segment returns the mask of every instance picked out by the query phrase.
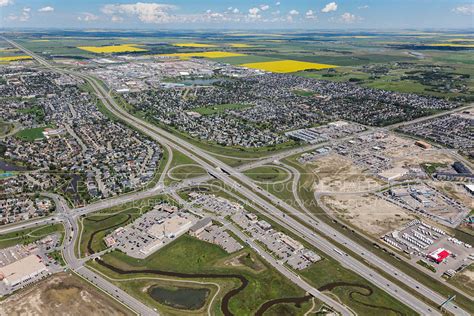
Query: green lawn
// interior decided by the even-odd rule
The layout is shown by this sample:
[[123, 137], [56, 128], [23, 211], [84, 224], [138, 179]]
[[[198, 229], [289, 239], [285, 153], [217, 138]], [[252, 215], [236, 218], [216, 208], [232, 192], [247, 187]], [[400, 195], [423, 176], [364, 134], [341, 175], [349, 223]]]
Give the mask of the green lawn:
[[250, 178], [256, 181], [261, 182], [279, 182], [284, 180], [288, 178], [289, 174], [283, 169], [279, 167], [275, 166], [268, 165], [266, 166], [262, 166], [252, 169], [246, 171], [243, 173]]
[[[182, 167], [188, 170], [187, 171], [197, 172], [201, 172], [203, 170], [199, 167], [198, 167], [197, 163], [186, 155], [176, 150], [172, 149], [171, 148], [172, 154], [172, 160], [169, 167], [168, 171], [176, 167], [183, 165], [195, 165], [195, 166], [188, 168]], [[171, 179], [167, 176], [164, 181], [166, 185], [168, 185], [177, 181]], [[176, 169], [179, 173], [181, 168], [176, 168]], [[181, 179], [178, 174], [177, 179]], [[173, 172], [173, 175], [176, 176], [177, 174]]]
[[[304, 292], [264, 262], [264, 270], [254, 271], [246, 265], [234, 266], [225, 261], [234, 256], [228, 254], [218, 246], [196, 239], [188, 235], [183, 235], [175, 241], [143, 260], [131, 258], [117, 251], [104, 255], [103, 260], [108, 263], [125, 270], [153, 269], [191, 274], [195, 273], [216, 274], [239, 274], [244, 276], [249, 282], [248, 286], [241, 292], [232, 298], [229, 305], [232, 312], [236, 315], [252, 315], [262, 303], [275, 298], [304, 296]], [[205, 278], [206, 281], [226, 284], [226, 292], [230, 289], [229, 284], [233, 287], [239, 286], [240, 282], [236, 279]], [[134, 295], [143, 298], [142, 284], [130, 285], [127, 281], [127, 285], [119, 283]], [[121, 277], [106, 268], [94, 263], [93, 266], [113, 277]], [[214, 308], [217, 314], [221, 314], [219, 305]], [[254, 255], [252, 251], [246, 248], [240, 252], [250, 252]], [[222, 292], [219, 301], [222, 297]]]
[[431, 175], [431, 174], [435, 173], [438, 168], [443, 168], [447, 166], [446, 164], [442, 163], [423, 163], [421, 166], [427, 173]]
[[[399, 312], [403, 315], [415, 315], [414, 311], [395, 299], [385, 292], [371, 284], [361, 277], [340, 266], [340, 264], [332, 260], [324, 259], [301, 272], [302, 276], [311, 284], [321, 290], [325, 287], [332, 288], [330, 292], [336, 295], [345, 304], [353, 309], [359, 315], [400, 315]], [[335, 286], [337, 282], [341, 286]]]
[[15, 134], [16, 137], [26, 141], [34, 141], [38, 139], [43, 139], [44, 137], [43, 132], [45, 128], [46, 127], [39, 127], [35, 128], [25, 129], [20, 131]]
[[305, 97], [313, 96], [315, 93], [313, 91], [303, 90], [293, 90], [293, 94], [294, 93], [297, 95]]
[[60, 232], [62, 234], [64, 231], [63, 225], [59, 224], [50, 224], [46, 225], [40, 226], [19, 231], [0, 235], [0, 249], [6, 248], [18, 244], [24, 244], [24, 245], [32, 243], [45, 237], [46, 236], [56, 232]]
[[243, 109], [251, 107], [251, 105], [239, 104], [223, 104], [219, 105], [216, 105], [208, 107], [205, 107], [195, 108], [191, 110], [202, 115], [210, 115], [222, 113], [227, 110], [236, 110]]
[[181, 165], [183, 166], [178, 166], [172, 170], [171, 175], [173, 178], [181, 180], [206, 175], [207, 173], [203, 168], [197, 165]]

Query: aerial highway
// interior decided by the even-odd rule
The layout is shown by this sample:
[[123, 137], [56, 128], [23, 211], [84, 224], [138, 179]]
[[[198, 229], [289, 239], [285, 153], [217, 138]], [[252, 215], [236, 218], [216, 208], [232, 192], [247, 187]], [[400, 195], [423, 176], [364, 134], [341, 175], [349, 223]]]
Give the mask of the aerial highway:
[[[262, 213], [335, 259], [345, 266], [386, 291], [419, 313], [429, 315], [441, 315], [438, 311], [389, 280], [357, 259], [339, 249], [331, 240], [350, 248], [356, 253], [364, 257], [369, 263], [380, 268], [403, 282], [404, 284], [436, 304], [440, 304], [445, 301], [445, 298], [407, 275], [387, 262], [373, 254], [333, 228], [321, 222], [317, 223], [310, 217], [269, 193], [265, 192], [257, 185], [247, 177], [237, 170], [229, 166], [198, 147], [156, 126], [138, 119], [121, 108], [96, 79], [84, 74], [74, 71], [55, 68], [42, 58], [11, 41], [7, 40], [13, 45], [35, 58], [43, 66], [81, 78], [89, 82], [108, 110], [127, 123], [164, 145], [181, 152], [189, 157], [228, 186], [237, 189], [240, 194], [257, 206]], [[452, 302], [444, 307], [455, 315], [470, 315], [457, 306]], [[144, 192], [137, 192], [136, 195], [127, 196], [124, 201], [138, 199], [143, 197]], [[78, 210], [78, 214], [84, 214], [93, 209], [98, 211], [101, 207], [93, 207], [86, 210]], [[74, 264], [74, 254], [66, 254], [69, 261]], [[302, 223], [315, 225], [311, 229]], [[72, 229], [74, 229], [74, 224], [70, 222]], [[325, 237], [318, 234], [322, 233]]]
[[[288, 268], [283, 265], [263, 248], [237, 228], [234, 224], [222, 217], [213, 216], [212, 214], [208, 214], [213, 220], [222, 224], [253, 249], [266, 261], [282, 274], [314, 297], [320, 300], [335, 309], [339, 314], [347, 316], [356, 314], [355, 313], [339, 302], [325, 295], [302, 279]], [[183, 199], [175, 192], [171, 196], [183, 206], [189, 203]], [[204, 213], [202, 209], [197, 210], [194, 206], [190, 205], [187, 208], [196, 213], [200, 214]]]

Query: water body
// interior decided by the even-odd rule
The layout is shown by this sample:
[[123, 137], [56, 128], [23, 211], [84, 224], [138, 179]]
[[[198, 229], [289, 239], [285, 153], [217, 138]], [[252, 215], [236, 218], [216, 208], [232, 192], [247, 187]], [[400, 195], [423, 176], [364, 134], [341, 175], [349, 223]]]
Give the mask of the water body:
[[207, 297], [209, 296], [210, 290], [206, 288], [186, 288], [182, 287], [170, 288], [165, 288], [157, 286], [153, 286], [148, 289], [148, 293], [153, 299], [161, 304], [167, 305], [177, 309], [196, 310], [201, 308], [205, 305]]
[[11, 163], [7, 163], [6, 161], [0, 160], [0, 170], [7, 171], [5, 172], [20, 171], [24, 171], [27, 169], [24, 167], [18, 166]]
[[191, 79], [185, 80], [178, 82], [187, 86], [198, 85], [211, 85], [216, 82], [221, 81], [223, 80], [221, 79], [207, 79], [200, 78], [196, 79]]
[[275, 305], [282, 304], [293, 304], [298, 308], [300, 308], [302, 304], [310, 300], [313, 296], [309, 295], [305, 295], [307, 296], [301, 297], [281, 298], [268, 301], [266, 303], [262, 304], [258, 310], [255, 314], [255, 316], [263, 316], [265, 312], [273, 306]]
[[235, 315], [229, 310], [229, 305], [230, 299], [238, 294], [248, 286], [249, 282], [243, 275], [235, 274], [218, 274], [210, 273], [212, 274], [200, 273], [184, 273], [178, 272], [164, 271], [156, 269], [147, 269], [125, 270], [115, 266], [100, 259], [96, 259], [96, 262], [102, 266], [117, 273], [121, 275], [146, 274], [151, 274], [155, 275], [168, 276], [182, 278], [192, 278], [201, 279], [205, 278], [228, 279], [238, 279], [240, 282], [240, 286], [231, 290], [224, 295], [221, 302], [221, 309], [222, 313], [226, 316], [230, 316]]

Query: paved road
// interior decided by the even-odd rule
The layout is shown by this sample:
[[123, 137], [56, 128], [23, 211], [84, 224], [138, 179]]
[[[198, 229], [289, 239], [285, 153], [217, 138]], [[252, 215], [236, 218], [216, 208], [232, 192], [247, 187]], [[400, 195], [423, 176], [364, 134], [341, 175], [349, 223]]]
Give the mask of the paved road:
[[[232, 232], [239, 238], [246, 243], [252, 248], [266, 261], [282, 274], [295, 284], [329, 306], [342, 315], [348, 316], [355, 314], [342, 304], [328, 296], [325, 295], [302, 279], [295, 273], [286, 267], [260, 246], [255, 243], [253, 239], [246, 235], [238, 228], [223, 217], [210, 215], [213, 221], [222, 223], [226, 228]], [[201, 217], [205, 212], [202, 208], [198, 208], [191, 205], [186, 201], [180, 197], [176, 192], [170, 195], [182, 205], [188, 205], [188, 209]]]
[[[275, 207], [276, 204], [282, 206], [301, 221], [307, 223], [312, 223], [311, 219], [305, 214], [300, 213], [295, 209], [269, 193], [263, 193], [260, 188], [244, 175], [197, 147], [184, 141], [178, 137], [151, 124], [140, 120], [125, 111], [109, 96], [105, 90], [94, 78], [70, 71], [59, 70], [84, 79], [91, 83], [96, 93], [101, 96], [107, 109], [127, 123], [161, 143], [181, 152], [194, 160], [209, 172], [229, 186], [235, 188], [243, 195], [258, 206], [268, 216], [294, 232], [302, 238], [309, 241], [346, 266], [385, 290], [421, 314], [439, 314], [424, 303], [411, 295], [360, 262], [348, 255], [333, 255], [341, 253], [334, 245], [294, 219], [287, 216]], [[317, 229], [333, 239], [349, 247], [366, 258], [371, 263], [392, 273], [416, 291], [438, 304], [445, 300], [442, 296], [427, 288], [412, 278], [399, 271], [383, 260], [372, 254], [367, 254], [368, 251], [327, 225], [319, 222]], [[451, 302], [446, 308], [457, 315], [470, 315]], [[43, 65], [52, 68], [45, 60], [9, 41], [14, 45], [34, 57]], [[265, 199], [255, 193], [256, 192], [265, 195]], [[217, 167], [225, 172], [216, 170]]]

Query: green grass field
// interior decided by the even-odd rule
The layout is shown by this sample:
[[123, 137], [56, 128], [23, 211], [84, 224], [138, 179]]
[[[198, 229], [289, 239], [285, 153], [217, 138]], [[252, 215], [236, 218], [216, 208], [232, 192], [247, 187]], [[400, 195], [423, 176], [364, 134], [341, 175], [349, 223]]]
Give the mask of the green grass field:
[[41, 239], [46, 236], [56, 232], [60, 232], [61, 234], [65, 231], [61, 224], [51, 224], [49, 225], [45, 225], [10, 233], [0, 235], [0, 249], [6, 248], [17, 244], [21, 244], [25, 245], [36, 241]]
[[180, 180], [197, 177], [199, 176], [206, 175], [207, 173], [203, 168], [198, 165], [182, 165], [174, 168], [172, 170], [170, 174], [172, 178]]
[[38, 127], [36, 128], [24, 129], [16, 133], [15, 136], [16, 137], [22, 140], [27, 141], [33, 141], [44, 138], [43, 132], [45, 128], [46, 127]]
[[[232, 312], [236, 315], [252, 315], [262, 303], [272, 299], [283, 297], [303, 296], [304, 292], [263, 262], [264, 270], [255, 271], [245, 265], [239, 266], [232, 265], [227, 261], [236, 255], [228, 255], [224, 250], [215, 245], [198, 240], [188, 235], [183, 235], [175, 241], [143, 260], [131, 258], [122, 253], [116, 251], [104, 256], [103, 261], [125, 270], [150, 269], [188, 273], [223, 274], [239, 274], [248, 279], [249, 283], [244, 290], [232, 298], [229, 305]], [[144, 299], [144, 294], [142, 290], [143, 284], [130, 284], [118, 283], [139, 298]], [[240, 283], [227, 279], [204, 278], [198, 279], [223, 284], [226, 292]], [[95, 263], [91, 266], [113, 277], [123, 277]], [[219, 303], [213, 309], [220, 316]], [[252, 251], [247, 248], [238, 253], [248, 252], [255, 256]], [[218, 302], [223, 297], [221, 292]], [[294, 312], [300, 310], [295, 308]]]
[[289, 176], [288, 172], [281, 168], [276, 166], [266, 165], [268, 166], [263, 166], [248, 170], [243, 173], [253, 180], [260, 182], [264, 182], [268, 183], [275, 182], [279, 182], [284, 180], [288, 178]]
[[345, 304], [353, 309], [360, 315], [410, 315], [415, 315], [412, 310], [389, 295], [368, 282], [363, 278], [345, 269], [333, 260], [325, 259], [304, 270], [301, 274], [309, 283], [318, 288], [321, 289], [325, 286], [329, 288], [337, 283], [342, 284], [333, 288], [330, 292], [334, 294]]
[[209, 107], [194, 108], [193, 111], [198, 113], [202, 115], [208, 115], [219, 114], [224, 112], [227, 110], [235, 110], [244, 109], [250, 107], [250, 105], [240, 104], [220, 104], [222, 105], [217, 105]]

